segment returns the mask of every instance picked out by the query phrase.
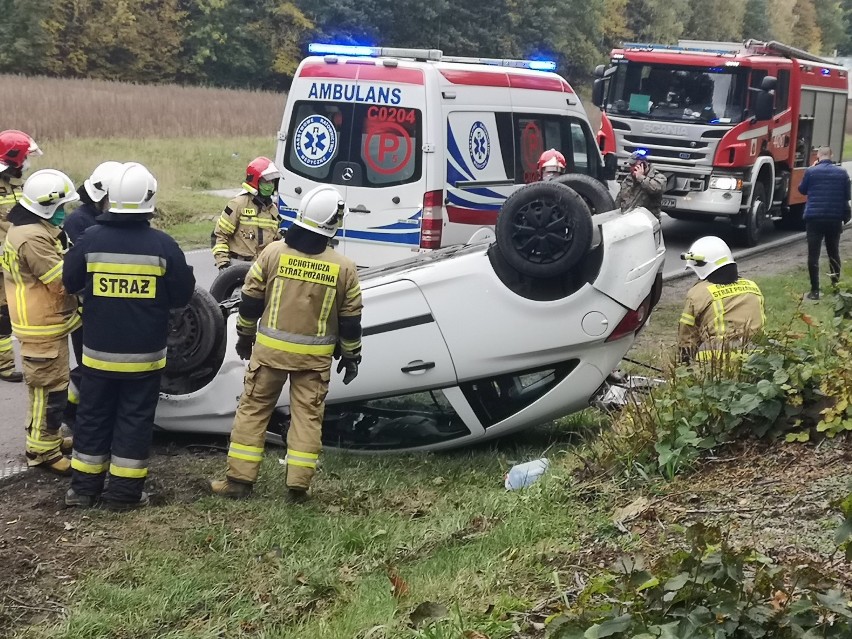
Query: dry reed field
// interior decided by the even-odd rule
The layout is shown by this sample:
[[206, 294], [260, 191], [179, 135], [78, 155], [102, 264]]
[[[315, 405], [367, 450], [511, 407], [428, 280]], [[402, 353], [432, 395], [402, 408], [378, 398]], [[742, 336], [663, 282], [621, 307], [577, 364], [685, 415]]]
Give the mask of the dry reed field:
[[39, 141], [75, 138], [194, 138], [250, 136], [274, 136], [280, 124], [286, 98], [283, 93], [168, 85], [140, 85], [121, 82], [0, 75], [0, 93], [5, 97], [0, 128], [14, 128], [26, 131]]

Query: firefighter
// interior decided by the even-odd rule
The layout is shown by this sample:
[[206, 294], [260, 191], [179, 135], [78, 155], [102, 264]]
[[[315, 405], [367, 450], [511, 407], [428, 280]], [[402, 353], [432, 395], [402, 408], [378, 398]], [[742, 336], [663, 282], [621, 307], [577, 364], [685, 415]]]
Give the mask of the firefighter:
[[227, 205], [217, 221], [214, 233], [214, 244], [212, 250], [217, 268], [221, 270], [230, 266], [231, 260], [254, 261], [266, 245], [279, 238], [279, 221], [277, 211], [271, 198], [275, 190], [275, 182], [281, 175], [272, 161], [265, 157], [257, 157], [248, 165], [242, 192]]
[[727, 244], [720, 237], [708, 236], [696, 240], [681, 257], [701, 281], [694, 285], [687, 294], [685, 306], [679, 321], [678, 342], [682, 362], [688, 363], [694, 360], [705, 360], [716, 354], [739, 350], [753, 337], [762, 330], [765, 322], [763, 295], [755, 282], [739, 277], [737, 265]]
[[[41, 151], [29, 135], [17, 130], [7, 130], [0, 133], [0, 247], [4, 243], [9, 226], [7, 216], [11, 208], [19, 201], [22, 182], [22, 175], [28, 163], [28, 157], [41, 155]], [[16, 370], [12, 342], [12, 332], [2, 277], [0, 279], [0, 380], [10, 382], [20, 382], [24, 379], [22, 373]]]
[[80, 317], [77, 311], [77, 300], [64, 289], [62, 283], [64, 250], [59, 239], [65, 214], [64, 205], [79, 198], [68, 175], [56, 170], [48, 169], [34, 172], [24, 184], [19, 202], [8, 214], [10, 225], [4, 247], [4, 274], [13, 332], [20, 342], [23, 374], [29, 393], [29, 404], [26, 443], [27, 464], [66, 476], [70, 471], [70, 461], [62, 454], [69, 445], [59, 434], [69, 381], [68, 334], [80, 326]]
[[[81, 203], [66, 219], [63, 228], [71, 244], [76, 243], [86, 229], [97, 223], [97, 217], [107, 210], [109, 202], [107, 191], [109, 181], [114, 173], [123, 165], [119, 162], [107, 161], [97, 166], [92, 173], [77, 190]], [[79, 391], [81, 374], [82, 348], [82, 330], [72, 332], [71, 339], [76, 365], [71, 371], [67, 405], [63, 420], [65, 424], [73, 427], [79, 402]]]
[[537, 165], [540, 181], [549, 181], [565, 173], [567, 164], [564, 155], [553, 149], [542, 152]]
[[164, 232], [151, 228], [149, 221], [155, 212], [157, 181], [143, 165], [131, 162], [116, 170], [108, 186], [109, 208], [67, 252], [63, 280], [67, 289], [83, 296], [84, 315], [81, 393], [74, 433], [71, 486], [64, 499], [67, 506], [91, 507], [100, 496], [103, 507], [120, 512], [148, 504], [144, 488], [162, 370], [166, 364], [166, 349], [170, 310], [188, 305], [195, 286], [194, 275], [177, 243]]
[[631, 154], [629, 161], [629, 174], [622, 180], [615, 204], [625, 213], [638, 207], [645, 207], [659, 219], [661, 212], [662, 197], [667, 185], [667, 177], [658, 171], [647, 161], [646, 152], [639, 150]]
[[287, 436], [287, 476], [288, 500], [298, 503], [306, 499], [321, 448], [321, 430], [333, 356], [337, 350], [341, 357], [336, 372], [346, 371], [342, 382], [348, 385], [357, 375], [361, 357], [361, 292], [355, 264], [329, 247], [328, 242], [335, 234], [343, 214], [344, 204], [337, 190], [330, 186], [320, 186], [307, 193], [302, 200], [294, 224], [287, 232], [284, 242], [276, 242], [266, 248], [252, 266], [246, 278], [239, 307], [237, 353], [243, 359], [250, 358], [231, 436], [226, 479], [210, 481], [213, 494], [237, 499], [249, 497], [263, 457], [265, 435], [272, 412], [288, 377], [290, 386], [290, 425]]

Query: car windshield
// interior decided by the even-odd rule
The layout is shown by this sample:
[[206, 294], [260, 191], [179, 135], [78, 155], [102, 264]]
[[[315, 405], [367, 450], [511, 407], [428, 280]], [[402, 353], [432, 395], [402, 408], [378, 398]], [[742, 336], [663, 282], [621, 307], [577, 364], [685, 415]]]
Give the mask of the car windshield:
[[729, 124], [741, 122], [744, 116], [747, 81], [747, 70], [733, 67], [697, 67], [644, 64], [622, 60], [610, 80], [606, 106], [606, 113], [667, 121], [694, 121], [712, 124]]

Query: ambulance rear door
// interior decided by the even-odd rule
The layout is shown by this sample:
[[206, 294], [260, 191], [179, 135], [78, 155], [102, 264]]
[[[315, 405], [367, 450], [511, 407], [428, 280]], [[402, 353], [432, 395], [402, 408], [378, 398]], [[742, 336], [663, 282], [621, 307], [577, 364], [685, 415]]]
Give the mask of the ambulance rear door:
[[386, 66], [384, 60], [370, 60], [359, 63], [357, 90], [351, 98], [351, 127], [348, 137], [349, 171], [342, 176], [347, 189], [347, 202], [349, 210], [340, 233], [342, 251], [360, 266], [374, 266], [406, 258], [419, 248], [421, 219], [427, 172], [424, 160], [424, 145], [428, 144], [426, 120], [426, 93], [423, 70], [414, 63], [398, 60], [395, 66]]

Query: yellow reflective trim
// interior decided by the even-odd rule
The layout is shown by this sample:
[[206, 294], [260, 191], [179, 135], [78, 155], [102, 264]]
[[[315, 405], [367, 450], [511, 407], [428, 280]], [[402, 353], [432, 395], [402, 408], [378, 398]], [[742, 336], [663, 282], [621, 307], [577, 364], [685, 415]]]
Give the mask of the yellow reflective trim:
[[224, 213], [217, 221], [217, 226], [224, 231], [228, 233], [232, 233], [236, 230], [235, 226]]
[[250, 320], [245, 318], [241, 315], [238, 314], [237, 321], [237, 325], [246, 328], [252, 328], [256, 326], [258, 320]]
[[309, 459], [318, 459], [320, 454], [314, 453], [304, 452], [293, 449], [288, 449], [287, 454], [289, 455], [291, 454], [303, 457]]
[[327, 325], [329, 316], [331, 312], [336, 295], [336, 288], [327, 288], [320, 314], [318, 319], [317, 330], [317, 336], [325, 336], [327, 333]]
[[123, 275], [100, 273], [93, 273], [93, 287], [92, 292], [94, 296], [116, 298], [139, 299], [155, 299], [156, 293], [157, 277], [149, 275]]
[[105, 462], [101, 464], [90, 464], [72, 457], [71, 464], [72, 469], [89, 474], [103, 474], [109, 467], [109, 463]]
[[230, 458], [238, 459], [258, 464], [262, 462], [262, 456], [259, 456], [231, 451], [229, 451], [227, 456]]
[[283, 279], [279, 278], [276, 278], [273, 283], [273, 289], [269, 306], [270, 310], [268, 321], [268, 326], [271, 328], [277, 328], [277, 324], [281, 297], [283, 293], [284, 283]]
[[724, 304], [721, 299], [713, 300], [712, 306], [714, 314], [714, 327], [717, 338], [723, 336], [725, 332], [725, 309]]
[[81, 318], [79, 314], [75, 313], [65, 324], [61, 324], [38, 326], [33, 326], [15, 323], [12, 323], [13, 332], [19, 336], [32, 336], [36, 337], [57, 336], [61, 336], [74, 330], [81, 322]]
[[73, 386], [69, 386], [68, 393], [68, 402], [74, 404], [79, 404], [79, 395], [75, 388], [74, 390]]
[[346, 300], [351, 300], [362, 294], [361, 293], [361, 289], [360, 284], [356, 282], [355, 286], [354, 286], [347, 291]]
[[695, 317], [689, 314], [683, 313], [680, 317], [679, 323], [689, 326], [695, 326]]
[[84, 354], [82, 363], [86, 366], [94, 369], [115, 372], [149, 372], [159, 370], [165, 367], [166, 361], [165, 357], [159, 360], [148, 362], [123, 363], [106, 361], [96, 359]]
[[4, 352], [12, 350], [12, 337], [7, 337], [0, 340], [0, 352]]
[[148, 473], [148, 468], [126, 468], [110, 463], [109, 466], [109, 471], [111, 475], [124, 478], [136, 479], [145, 478]]
[[715, 284], [708, 286], [708, 291], [714, 300], [720, 300], [739, 295], [747, 294], [762, 295], [758, 286], [750, 280], [741, 279], [732, 284]]
[[296, 354], [315, 355], [329, 355], [333, 354], [335, 346], [334, 344], [327, 345], [323, 344], [319, 345], [312, 345], [298, 344], [272, 338], [259, 333], [256, 339], [257, 343], [273, 349]]
[[91, 262], [87, 264], [87, 272], [92, 273], [122, 274], [135, 275], [151, 275], [160, 276], [165, 275], [166, 271], [164, 267], [160, 266], [136, 264], [123, 264], [103, 262]]
[[62, 275], [63, 269], [63, 263], [64, 262], [60, 261], [45, 273], [38, 278], [43, 284], [48, 284], [55, 280]]
[[316, 468], [316, 462], [306, 462], [295, 460], [288, 459], [286, 464], [301, 467], [312, 468]]
[[259, 281], [262, 282], [264, 281], [263, 274], [260, 266], [258, 262], [254, 262], [250, 268], [249, 275], [252, 276]]
[[259, 447], [245, 445], [234, 442], [230, 442], [230, 448], [241, 451], [245, 452], [263, 454], [265, 448]]
[[36, 450], [45, 451], [55, 449], [59, 442], [58, 438], [52, 442], [42, 440], [41, 435], [41, 429], [44, 417], [45, 407], [44, 401], [45, 389], [42, 387], [34, 387], [31, 409], [30, 430], [27, 437], [27, 443]]

